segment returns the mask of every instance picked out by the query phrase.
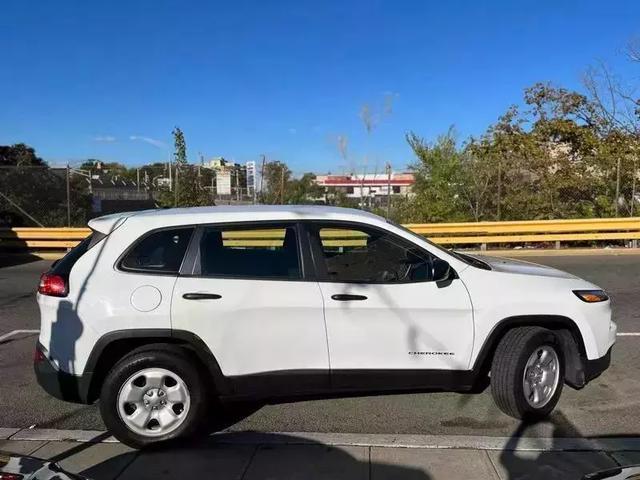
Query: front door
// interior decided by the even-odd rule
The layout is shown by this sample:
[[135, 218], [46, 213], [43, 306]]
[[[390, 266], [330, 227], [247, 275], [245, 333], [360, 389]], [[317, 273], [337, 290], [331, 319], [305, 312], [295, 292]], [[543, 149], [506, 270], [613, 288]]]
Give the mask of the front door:
[[309, 224], [311, 241], [323, 295], [333, 386], [341, 388], [375, 385], [377, 381], [384, 383], [392, 377], [394, 386], [415, 386], [426, 379], [420, 374], [426, 371], [467, 370], [471, 353], [473, 338], [472, 306], [466, 289], [460, 279], [452, 278], [445, 282], [432, 281], [431, 263], [434, 256], [420, 247], [387, 231], [357, 224]]
[[[172, 309], [172, 328], [193, 332], [206, 343], [217, 360], [223, 373], [239, 390], [262, 387], [276, 390], [281, 383], [290, 393], [327, 387], [329, 366], [321, 293], [316, 281], [305, 281], [296, 224], [235, 225], [203, 227], [197, 232], [193, 273], [179, 276], [174, 290]], [[235, 393], [260, 393], [240, 391]]]

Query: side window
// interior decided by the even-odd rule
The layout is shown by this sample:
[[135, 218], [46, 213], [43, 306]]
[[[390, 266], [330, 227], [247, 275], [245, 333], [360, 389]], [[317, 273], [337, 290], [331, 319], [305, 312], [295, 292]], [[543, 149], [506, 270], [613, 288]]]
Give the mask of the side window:
[[183, 228], [162, 230], [149, 234], [137, 242], [127, 253], [120, 263], [120, 268], [126, 270], [144, 272], [171, 273], [178, 273], [192, 234], [194, 229], [190, 228]]
[[225, 276], [243, 278], [287, 279], [301, 279], [301, 272], [295, 226], [253, 226], [249, 227], [205, 227], [200, 243], [200, 273], [205, 276]]
[[373, 229], [359, 228], [326, 227], [317, 229], [318, 239], [321, 246], [323, 265], [320, 266], [327, 281], [338, 282], [377, 283], [399, 283], [431, 281], [431, 256], [417, 247], [412, 246], [409, 242], [405, 242], [390, 234]]

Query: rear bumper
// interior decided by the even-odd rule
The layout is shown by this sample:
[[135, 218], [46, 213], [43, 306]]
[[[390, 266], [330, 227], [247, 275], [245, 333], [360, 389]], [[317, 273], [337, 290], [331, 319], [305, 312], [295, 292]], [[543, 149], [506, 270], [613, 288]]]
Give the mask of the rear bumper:
[[48, 353], [44, 347], [38, 342], [36, 346], [36, 354], [34, 360], [34, 369], [36, 378], [39, 384], [47, 393], [56, 398], [65, 401], [76, 403], [90, 403], [87, 401], [91, 379], [91, 375], [86, 375], [78, 376], [59, 370], [49, 359]]

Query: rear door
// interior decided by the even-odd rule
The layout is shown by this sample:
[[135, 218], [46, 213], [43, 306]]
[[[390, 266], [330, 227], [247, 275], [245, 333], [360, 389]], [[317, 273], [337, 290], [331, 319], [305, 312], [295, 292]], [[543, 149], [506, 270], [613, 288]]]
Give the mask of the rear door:
[[358, 224], [338, 223], [307, 223], [325, 306], [325, 311], [333, 385], [339, 388], [429, 386], [429, 379], [423, 374], [427, 371], [444, 371], [467, 369], [473, 340], [472, 307], [469, 296], [462, 282], [454, 277], [445, 282], [432, 281], [431, 264], [433, 255], [409, 241], [381, 229]]
[[[298, 239], [298, 226], [294, 223], [261, 223], [204, 226], [198, 229], [188, 256], [189, 264], [177, 280], [173, 295], [172, 310], [172, 328], [193, 332], [206, 343], [217, 360], [224, 375], [229, 378], [238, 393], [274, 393], [283, 388], [292, 393], [327, 388], [329, 367], [322, 298], [317, 282], [306, 280], [305, 268]], [[254, 392], [262, 388], [273, 391], [267, 392]]]

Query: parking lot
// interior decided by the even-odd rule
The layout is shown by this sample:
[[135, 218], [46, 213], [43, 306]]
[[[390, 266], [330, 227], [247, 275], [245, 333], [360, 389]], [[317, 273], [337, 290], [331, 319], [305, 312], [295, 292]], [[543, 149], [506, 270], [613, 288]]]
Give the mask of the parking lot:
[[[238, 421], [227, 428], [234, 431], [359, 433], [366, 434], [419, 434], [442, 435], [509, 436], [518, 428], [518, 422], [502, 414], [493, 404], [487, 391], [480, 394], [459, 394], [447, 393], [396, 395], [309, 401], [283, 405], [255, 405], [238, 407], [229, 418]], [[605, 288], [613, 298], [614, 314], [621, 334], [614, 349], [611, 368], [580, 392], [565, 388], [558, 409], [563, 421], [543, 423], [529, 428], [524, 435], [544, 437], [640, 436], [640, 418], [637, 414], [640, 403], [640, 294], [640, 255], [605, 255], [527, 257], [527, 260], [550, 265], [577, 274]], [[96, 407], [70, 404], [53, 399], [43, 392], [36, 383], [32, 371], [32, 354], [37, 333], [10, 333], [19, 330], [37, 330], [40, 324], [34, 293], [40, 273], [47, 268], [49, 261], [36, 260], [0, 267], [0, 427], [104, 430]]]

